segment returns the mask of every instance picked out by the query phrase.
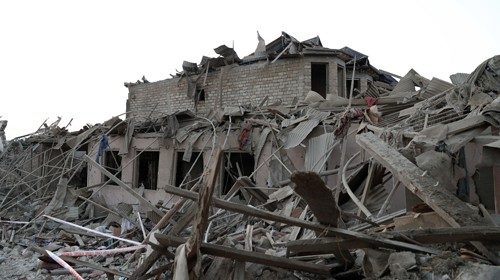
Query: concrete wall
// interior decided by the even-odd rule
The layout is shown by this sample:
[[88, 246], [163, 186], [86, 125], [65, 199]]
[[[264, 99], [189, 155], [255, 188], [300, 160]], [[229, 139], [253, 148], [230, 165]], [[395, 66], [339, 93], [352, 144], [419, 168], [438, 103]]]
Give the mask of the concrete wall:
[[[169, 201], [171, 205], [176, 199], [170, 200], [170, 195], [161, 190], [167, 185], [175, 185], [175, 179], [177, 160], [176, 152], [182, 152], [187, 149], [188, 141], [179, 144], [171, 139], [160, 140], [155, 135], [139, 134], [133, 138], [130, 150], [127, 155], [122, 156], [122, 180], [134, 188], [138, 187], [134, 178], [138, 169], [134, 157], [142, 150], [159, 151], [158, 183], [157, 190], [144, 190], [144, 197], [155, 204], [158, 200]], [[264, 188], [268, 186], [269, 174], [269, 160], [276, 149], [271, 142], [270, 134], [259, 158], [254, 157], [257, 166], [261, 166], [256, 172], [254, 178], [258, 187]], [[120, 202], [125, 202], [131, 204], [138, 204], [137, 200], [118, 186], [108, 185], [101, 190], [98, 197], [108, 205], [114, 207]], [[207, 131], [194, 143], [193, 152], [203, 151], [204, 165], [208, 164], [212, 147], [211, 131]], [[297, 170], [304, 170], [305, 148], [300, 146], [285, 151]], [[241, 130], [235, 128], [228, 136], [224, 152], [244, 152], [239, 150], [238, 136]], [[102, 183], [105, 179], [95, 167], [89, 165], [88, 176], [88, 186]], [[327, 168], [332, 169], [337, 168], [340, 163], [340, 157], [341, 149], [339, 144], [333, 151], [328, 161]], [[360, 149], [354, 141], [355, 134], [351, 133], [348, 138], [346, 160]], [[262, 129], [261, 127], [254, 127], [251, 134], [252, 146], [252, 153], [256, 150]], [[125, 138], [121, 136], [109, 139], [110, 150], [119, 150]], [[307, 139], [318, 136], [324, 132], [323, 127], [317, 127], [303, 143], [307, 145]], [[334, 187], [338, 180], [336, 174], [326, 177], [328, 187]], [[91, 158], [95, 158], [99, 143], [94, 143], [89, 146]], [[216, 145], [222, 147], [225, 140], [225, 132], [217, 138]], [[350, 132], [356, 132], [357, 125], [350, 128]], [[363, 157], [358, 157], [352, 164], [360, 162]], [[283, 170], [284, 175], [288, 176], [288, 172]], [[141, 210], [146, 209], [141, 206]]]
[[[263, 62], [247, 65], [229, 65], [208, 74], [205, 87], [205, 101], [200, 101], [197, 108], [199, 113], [204, 113], [216, 106], [233, 106], [249, 104], [257, 104], [268, 95], [270, 103], [280, 100], [285, 104], [290, 104], [294, 98], [302, 99], [311, 87], [311, 62], [328, 63], [328, 94], [337, 94], [337, 64], [344, 66], [344, 62], [336, 57], [309, 57], [280, 59], [273, 63]], [[194, 100], [187, 97], [188, 82], [186, 78], [172, 78], [151, 83], [135, 85], [129, 88], [129, 94], [127, 102], [127, 111], [131, 112], [128, 117], [137, 117], [141, 120], [149, 115], [154, 108], [153, 117], [166, 113], [172, 113], [179, 110], [188, 109], [194, 110]], [[198, 82], [203, 85], [204, 73]]]
[[[368, 84], [369, 82], [373, 82], [373, 77], [366, 73], [362, 72], [361, 73], [357, 71], [354, 78], [356, 80], [360, 79], [360, 92], [363, 93], [368, 89]], [[352, 78], [352, 71], [349, 71], [348, 69], [346, 79], [351, 80]], [[350, 89], [351, 88], [347, 88], [347, 93]]]

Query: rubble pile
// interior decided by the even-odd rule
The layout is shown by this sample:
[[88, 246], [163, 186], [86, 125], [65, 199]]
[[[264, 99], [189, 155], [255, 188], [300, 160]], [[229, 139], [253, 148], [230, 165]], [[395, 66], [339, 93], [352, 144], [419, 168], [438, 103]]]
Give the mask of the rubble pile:
[[[101, 124], [90, 125], [71, 133], [57, 122], [43, 125], [34, 133], [3, 142], [0, 160], [0, 222], [2, 226], [0, 267], [8, 265], [3, 277], [37, 279], [71, 275], [78, 279], [187, 279], [191, 278], [232, 279], [470, 279], [498, 279], [500, 229], [494, 212], [500, 202], [498, 150], [500, 146], [500, 55], [482, 62], [471, 74], [452, 74], [451, 84], [436, 78], [430, 80], [411, 70], [394, 85], [382, 82], [371, 84], [367, 91], [348, 98], [323, 99], [310, 92], [304, 101], [291, 105], [269, 104], [230, 106], [201, 115], [184, 111], [140, 121], [115, 117]], [[148, 152], [152, 144], [168, 151], [184, 145], [176, 168], [177, 180], [164, 181], [152, 175], [163, 173]], [[299, 42], [291, 36], [279, 43], [289, 51], [298, 52], [322, 49], [319, 39]], [[220, 46], [221, 64], [260, 59], [269, 49], [258, 48], [254, 54], [241, 60], [232, 49]], [[128, 165], [143, 167], [151, 172], [127, 177]], [[205, 71], [185, 63], [182, 75], [199, 74]], [[253, 155], [255, 162], [232, 158], [237, 151]], [[20, 271], [13, 266], [15, 258], [24, 260], [26, 271]], [[148, 143], [136, 154], [131, 151], [141, 139]], [[356, 58], [352, 63], [364, 63], [350, 48], [342, 50]], [[124, 164], [113, 164], [110, 158], [127, 157]], [[119, 153], [109, 153], [117, 138]], [[89, 174], [101, 182], [89, 185]], [[493, 175], [479, 172], [487, 168], [493, 169]], [[137, 188], [127, 178], [136, 178]], [[213, 68], [217, 61], [207, 59]]]

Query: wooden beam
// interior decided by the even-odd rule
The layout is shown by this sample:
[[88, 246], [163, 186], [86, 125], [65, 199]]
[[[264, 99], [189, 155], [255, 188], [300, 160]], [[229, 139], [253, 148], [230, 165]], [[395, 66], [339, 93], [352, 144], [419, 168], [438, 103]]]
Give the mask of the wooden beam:
[[[356, 238], [368, 242], [373, 245], [381, 247], [414, 251], [434, 254], [439, 253], [439, 250], [387, 239], [383, 238], [374, 238], [366, 234], [359, 232], [355, 232], [344, 229], [329, 227], [319, 224], [291, 217], [286, 217], [270, 212], [245, 205], [235, 203], [216, 198], [212, 198], [212, 205], [216, 207], [251, 216], [273, 221], [323, 232], [329, 232], [337, 236], [352, 238]], [[164, 188], [165, 192], [193, 200], [198, 200], [198, 195], [197, 193], [174, 187], [166, 186]]]
[[339, 248], [346, 249], [350, 249], [367, 248], [372, 246], [369, 243], [358, 240], [354, 238], [342, 238], [322, 237], [324, 238], [319, 238], [299, 240], [287, 242], [286, 247], [288, 256], [293, 256], [298, 254], [307, 255], [330, 254], [339, 249]]
[[142, 264], [140, 264], [130, 277], [130, 279], [138, 279], [143, 275], [147, 273], [152, 266], [156, 263], [157, 259], [161, 257], [162, 253], [161, 251], [157, 250], [153, 250], [151, 254], [145, 258], [145, 259]]
[[201, 275], [201, 263], [200, 248], [208, 223], [209, 210], [215, 188], [216, 182], [220, 172], [222, 150], [219, 148], [215, 148], [210, 164], [212, 165], [208, 171], [208, 175], [204, 176], [200, 190], [200, 194], [198, 198], [198, 205], [191, 236], [186, 243], [186, 256], [188, 263], [188, 267], [198, 279]]
[[[427, 244], [474, 241], [496, 241], [500, 240], [500, 227], [465, 227], [463, 228], [447, 228], [423, 229], [396, 231], [392, 231], [376, 234], [378, 235], [373, 237], [383, 237], [400, 240], [406, 240], [411, 239], [421, 243]], [[294, 255], [299, 253], [316, 254], [329, 254], [339, 247], [343, 248], [354, 249], [371, 247], [369, 243], [352, 238], [340, 238], [324, 237], [320, 238], [291, 241], [286, 244], [288, 255]]]
[[141, 203], [145, 204], [148, 208], [157, 214], [161, 217], [163, 217], [164, 213], [153, 205], [152, 203], [147, 200], [139, 194], [133, 189], [115, 176], [108, 171], [98, 163], [96, 162], [91, 158], [87, 155], [84, 155], [85, 159], [89, 164], [94, 166], [95, 167], [102, 173], [121, 187], [128, 192], [133, 196], [138, 199]]
[[[360, 146], [371, 154], [375, 160], [384, 166], [407, 188], [421, 199], [449, 224], [453, 227], [470, 226], [485, 226], [492, 224], [482, 217], [475, 211], [454, 195], [447, 190], [446, 186], [439, 185], [437, 181], [410, 161], [397, 151], [372, 133], [365, 133], [356, 136], [356, 141]], [[490, 252], [486, 248], [483, 244], [475, 242], [472, 244], [490, 259], [494, 264], [500, 264], [496, 257]]]
[[[244, 262], [249, 262], [288, 269], [303, 271], [323, 275], [330, 275], [330, 273], [332, 266], [311, 263], [289, 259], [282, 257], [278, 257], [261, 253], [246, 251], [219, 245], [207, 243], [202, 243], [200, 249], [202, 253], [220, 257], [228, 258]], [[184, 238], [161, 234], [155, 234], [155, 236], [161, 245], [168, 247], [171, 246], [175, 247], [178, 246], [186, 241]]]
[[438, 228], [420, 229], [397, 231], [391, 231], [381, 234], [384, 236], [389, 237], [392, 239], [404, 240], [404, 236], [412, 239], [420, 243], [427, 244], [439, 243], [456, 242], [479, 241], [485, 241], [500, 242], [500, 227], [491, 226], [489, 227], [472, 227], [450, 228]]

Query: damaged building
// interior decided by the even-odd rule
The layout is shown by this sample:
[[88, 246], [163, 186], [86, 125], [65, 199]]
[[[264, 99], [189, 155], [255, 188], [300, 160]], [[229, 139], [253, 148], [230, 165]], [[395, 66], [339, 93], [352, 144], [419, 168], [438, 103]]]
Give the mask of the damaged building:
[[[44, 274], [87, 273], [96, 277], [124, 277], [130, 279], [145, 279], [155, 277], [225, 279], [321, 279], [327, 277], [350, 279], [389, 277], [393, 279], [411, 279], [443, 277], [470, 279], [479, 273], [486, 279], [499, 278], [498, 219], [500, 212], [500, 56], [490, 57], [469, 73], [457, 73], [450, 76], [451, 83], [435, 77], [428, 78], [413, 69], [400, 76], [372, 66], [368, 56], [351, 48], [331, 49], [323, 46], [319, 36], [302, 42], [285, 32], [267, 45], [259, 34], [256, 52], [242, 58], [233, 49], [223, 45], [214, 49], [217, 57], [203, 56], [200, 63], [184, 62], [180, 71], [168, 79], [152, 82], [144, 78], [125, 85], [129, 91], [125, 113], [100, 124], [86, 126], [78, 131], [70, 132], [58, 121], [43, 125], [34, 133], [2, 142], [0, 165], [2, 241], [35, 251], [42, 264]], [[441, 264], [442, 270], [428, 269]]]

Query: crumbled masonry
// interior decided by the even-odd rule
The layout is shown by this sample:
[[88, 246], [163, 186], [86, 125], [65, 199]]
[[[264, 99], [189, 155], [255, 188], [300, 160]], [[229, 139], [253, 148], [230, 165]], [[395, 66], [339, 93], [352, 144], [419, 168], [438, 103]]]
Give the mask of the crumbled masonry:
[[8, 140], [5, 136], [6, 120], [0, 120], [0, 279], [11, 279], [254, 279], [479, 279], [500, 279], [500, 54], [485, 60], [469, 73], [457, 73], [450, 76], [452, 83], [436, 78], [427, 79], [412, 68], [402, 77], [372, 66], [367, 56], [348, 47], [333, 49], [323, 47], [319, 36], [302, 42], [285, 32], [268, 45], [259, 34], [255, 52], [241, 59], [233, 49], [223, 45], [214, 49], [217, 57], [203, 57], [200, 63], [184, 62], [181, 71], [166, 80], [151, 82], [144, 76], [135, 83], [124, 83], [129, 91], [125, 114], [72, 132], [58, 120], [50, 124], [45, 122], [33, 133]]

